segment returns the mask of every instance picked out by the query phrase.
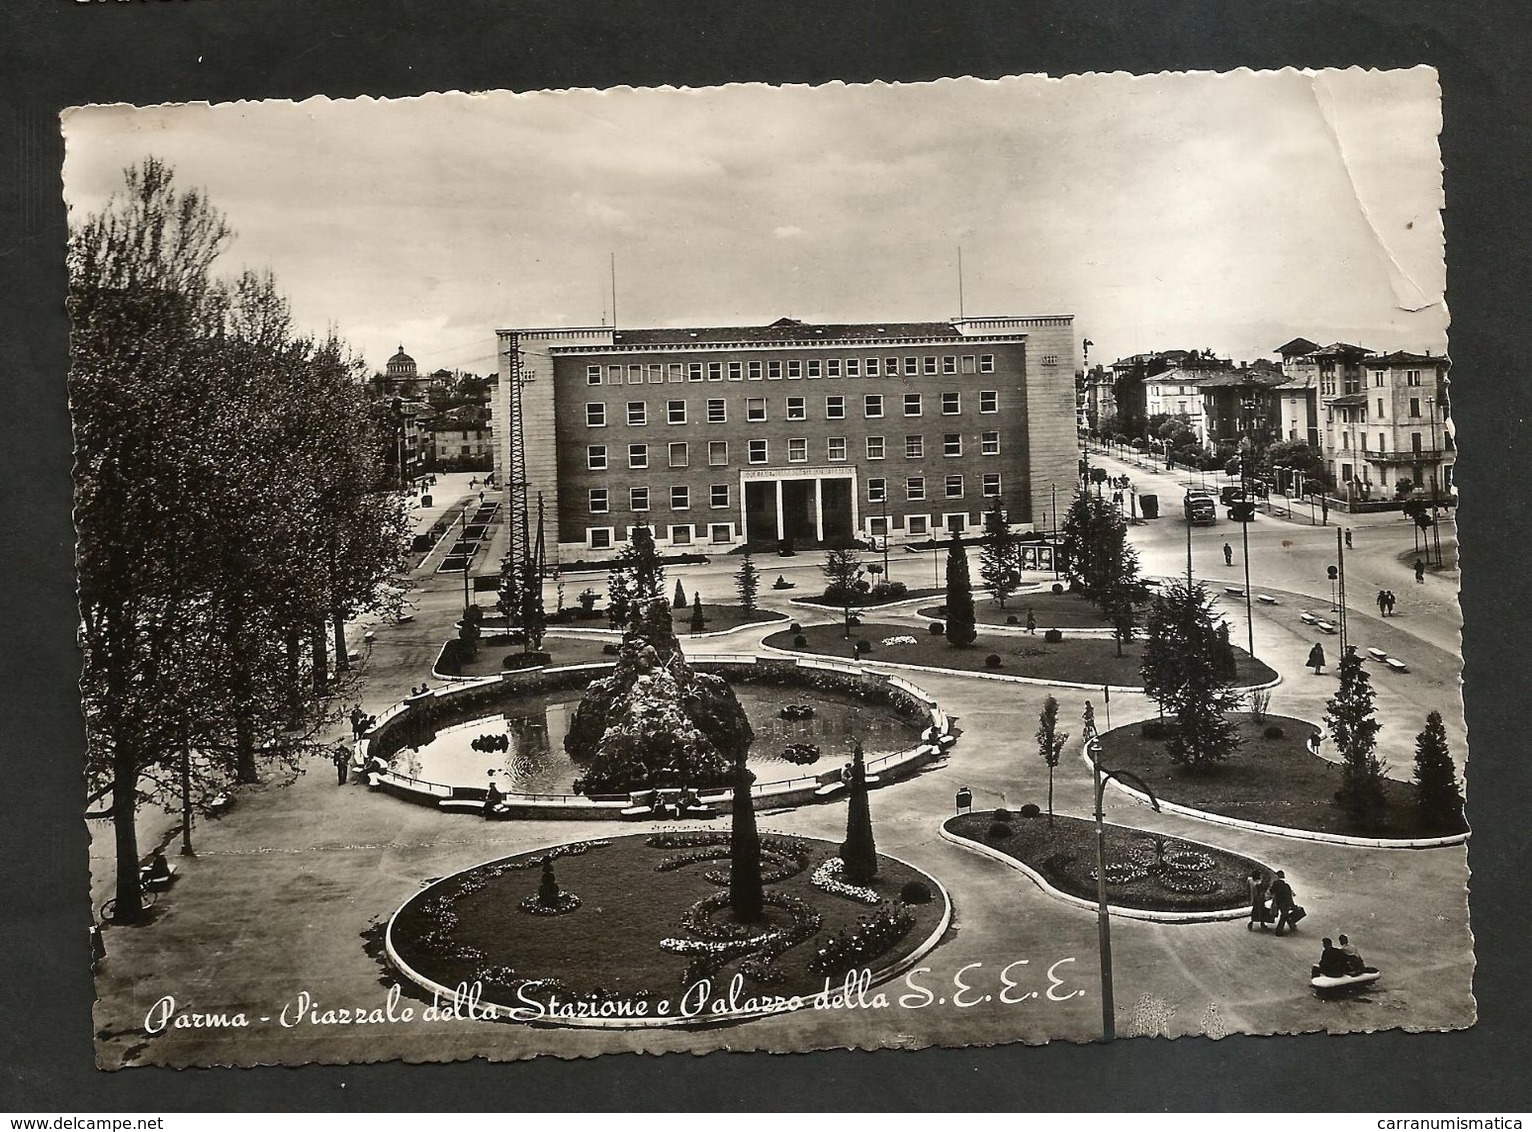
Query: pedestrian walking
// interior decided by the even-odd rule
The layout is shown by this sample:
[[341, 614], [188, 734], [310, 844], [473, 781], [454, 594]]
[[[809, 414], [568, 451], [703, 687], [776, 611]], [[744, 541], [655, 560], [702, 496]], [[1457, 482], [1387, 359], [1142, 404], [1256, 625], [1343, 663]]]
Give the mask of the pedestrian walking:
[[1414, 564], [1414, 573], [1417, 584], [1423, 584], [1425, 573], [1425, 566], [1423, 561], [1417, 558]]
[[1309, 652], [1306, 665], [1314, 670], [1315, 675], [1319, 675], [1326, 663], [1325, 654], [1321, 643], [1316, 642]]
[[1034, 610], [1029, 608], [1027, 613], [1026, 624], [1027, 633], [1035, 635], [1037, 624]]
[[1232, 566], [1233, 550], [1231, 545], [1226, 541], [1222, 548], [1226, 566]]
[[1396, 598], [1392, 590], [1385, 591], [1386, 616], [1392, 617], [1394, 613]]
[[1377, 592], [1376, 602], [1381, 616], [1387, 616], [1387, 592], [1381, 589]]
[[350, 752], [344, 744], [337, 744], [332, 757], [337, 773], [337, 785], [346, 785]]
[[1344, 541], [1346, 549], [1351, 549], [1353, 544], [1352, 539], [1352, 528], [1346, 528], [1344, 534]]
[[1293, 890], [1285, 879], [1285, 872], [1279, 869], [1270, 887], [1270, 908], [1276, 914], [1275, 935], [1282, 936], [1285, 930], [1295, 930], [1297, 916]]
[[1252, 869], [1247, 879], [1247, 885], [1251, 904], [1250, 917], [1246, 930], [1254, 930], [1258, 925], [1263, 927], [1270, 920], [1266, 902], [1268, 884], [1259, 870]]
[[359, 703], [354, 706], [349, 715], [352, 729], [353, 740], [360, 739], [362, 732], [362, 726], [365, 716]]

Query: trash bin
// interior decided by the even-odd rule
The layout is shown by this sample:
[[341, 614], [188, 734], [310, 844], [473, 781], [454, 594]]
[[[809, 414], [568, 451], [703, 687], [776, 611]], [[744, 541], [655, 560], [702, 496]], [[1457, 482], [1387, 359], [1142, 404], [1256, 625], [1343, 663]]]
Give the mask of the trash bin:
[[429, 494], [423, 494], [420, 501], [422, 508], [430, 508], [432, 505], [432, 496]]
[[1159, 515], [1158, 497], [1154, 494], [1142, 494], [1137, 496], [1143, 519], [1157, 519]]

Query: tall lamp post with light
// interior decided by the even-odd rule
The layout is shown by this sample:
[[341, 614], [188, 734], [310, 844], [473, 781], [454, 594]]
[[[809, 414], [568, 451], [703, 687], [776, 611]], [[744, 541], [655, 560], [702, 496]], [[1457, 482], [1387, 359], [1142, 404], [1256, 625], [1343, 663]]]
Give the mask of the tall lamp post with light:
[[1106, 769], [1101, 764], [1101, 744], [1096, 730], [1093, 704], [1087, 700], [1083, 717], [1086, 749], [1092, 765], [1095, 781], [1095, 799], [1097, 907], [1102, 1009], [1102, 1041], [1109, 1042], [1115, 1039], [1115, 1005], [1113, 985], [1109, 911], [1105, 867], [1104, 790], [1107, 782], [1113, 778], [1127, 782], [1146, 795], [1155, 812], [1160, 812], [1160, 806], [1151, 788], [1137, 776], [1127, 771]]

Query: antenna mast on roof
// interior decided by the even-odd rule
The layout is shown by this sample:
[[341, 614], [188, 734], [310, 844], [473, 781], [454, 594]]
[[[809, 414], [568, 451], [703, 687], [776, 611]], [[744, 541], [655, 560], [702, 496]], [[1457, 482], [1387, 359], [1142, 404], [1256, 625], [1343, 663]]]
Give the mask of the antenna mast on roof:
[[610, 271], [611, 303], [612, 325], [614, 329], [617, 327], [617, 306], [615, 276], [615, 253], [611, 252], [609, 261]]
[[963, 277], [962, 248], [960, 244], [957, 249], [958, 255], [958, 280], [959, 302], [959, 315], [960, 321], [964, 316], [964, 300]]

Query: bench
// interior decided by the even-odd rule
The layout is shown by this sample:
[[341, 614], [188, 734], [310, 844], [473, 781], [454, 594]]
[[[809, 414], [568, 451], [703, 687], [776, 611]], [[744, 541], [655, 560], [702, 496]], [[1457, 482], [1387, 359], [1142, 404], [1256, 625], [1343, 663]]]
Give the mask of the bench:
[[1271, 605], [1279, 604], [1278, 600], [1273, 596], [1265, 594], [1257, 594], [1257, 601], [1262, 604]]
[[955, 745], [958, 740], [957, 736], [953, 734], [946, 734], [937, 737], [936, 742], [939, 751], [943, 753], [950, 750]]
[[1408, 665], [1399, 658], [1389, 657], [1385, 661], [1386, 665], [1392, 670], [1403, 673], [1407, 673], [1410, 671]]
[[846, 789], [848, 784], [838, 779], [836, 781], [824, 783], [815, 790], [816, 797], [825, 798], [833, 796]]
[[1381, 662], [1386, 662], [1387, 658], [1386, 652], [1382, 649], [1369, 647], [1366, 652], [1373, 660]]
[[1336, 634], [1338, 631], [1336, 626], [1331, 622], [1324, 620], [1316, 620], [1315, 625], [1322, 631], [1328, 634]]
[[204, 804], [204, 812], [210, 817], [219, 817], [233, 807], [235, 800], [233, 796], [224, 791], [220, 792]]
[[681, 811], [681, 816], [684, 820], [688, 818], [706, 820], [716, 818], [720, 811], [710, 804], [701, 804], [696, 806], [682, 806]]
[[1318, 622], [1318, 618], [1310, 612], [1304, 611], [1300, 616], [1300, 620], [1306, 624], [1313, 625]]
[[1242, 597], [1245, 596], [1245, 592], [1242, 588], [1234, 586], [1225, 586], [1225, 593], [1232, 596]]
[[655, 803], [656, 791], [652, 789], [631, 792], [629, 796], [629, 805], [620, 811], [620, 817], [631, 820], [639, 820], [657, 816]]
[[482, 813], [486, 801], [481, 799], [455, 798], [449, 798], [439, 799], [438, 805], [440, 809], [448, 811]]

